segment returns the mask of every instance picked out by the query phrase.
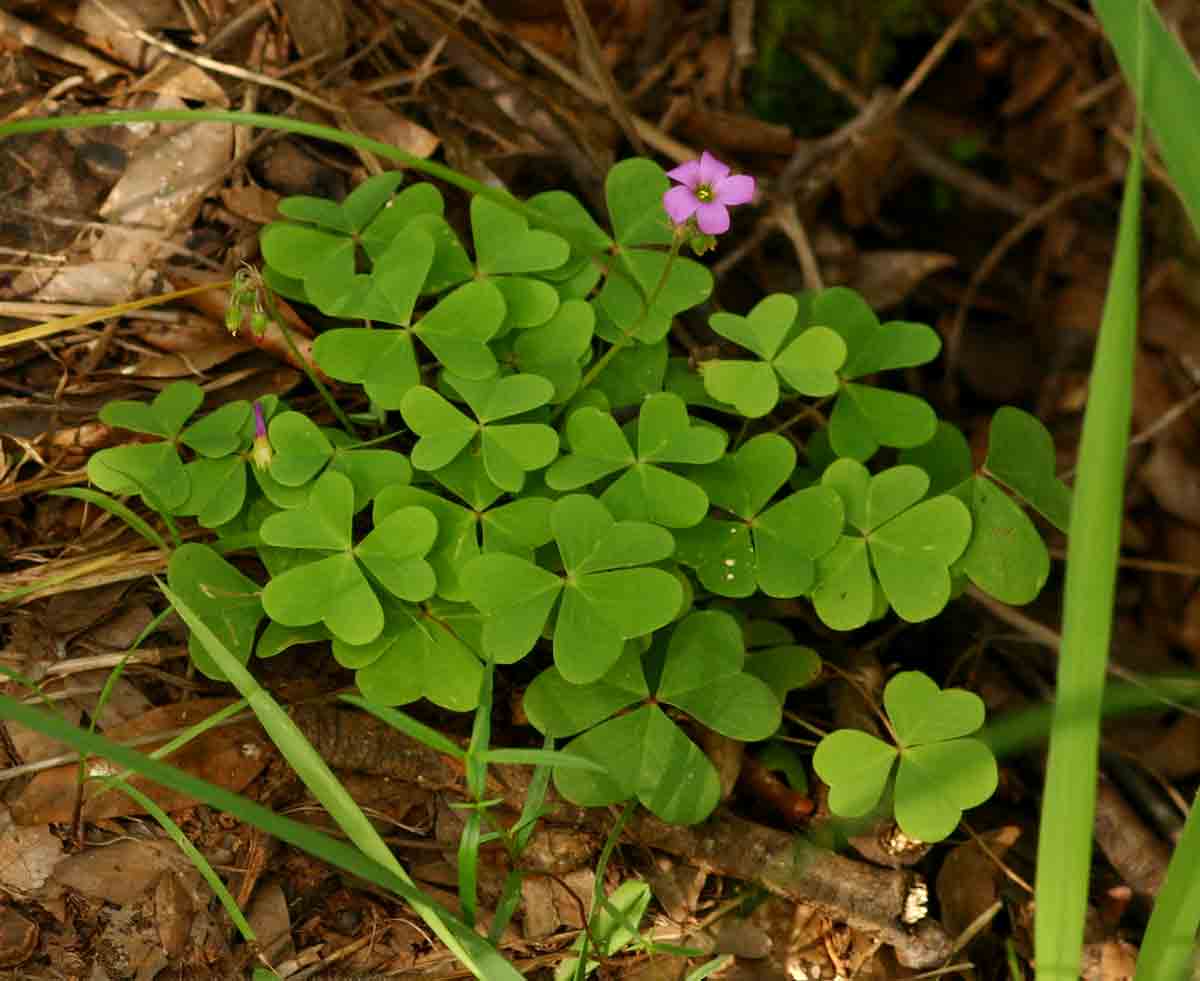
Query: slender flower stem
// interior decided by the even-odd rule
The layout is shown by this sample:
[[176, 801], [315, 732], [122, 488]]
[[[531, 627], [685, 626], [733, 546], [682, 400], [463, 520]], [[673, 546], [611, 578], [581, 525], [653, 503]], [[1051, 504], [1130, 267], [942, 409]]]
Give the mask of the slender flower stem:
[[298, 350], [289, 327], [278, 313], [271, 291], [263, 289], [267, 298], [266, 307], [270, 318], [281, 332], [289, 349], [295, 360], [318, 391], [347, 434], [356, 439], [360, 438], [358, 432], [309, 363]]
[[[589, 369], [582, 379], [577, 392], [587, 388], [619, 353], [632, 343], [636, 334], [640, 330], [669, 278], [670, 272], [677, 257], [684, 237], [680, 228], [677, 228], [657, 283], [651, 291], [644, 294], [639, 315], [633, 325], [622, 330], [622, 334], [609, 348]], [[558, 417], [565, 408], [566, 402], [554, 413], [554, 418]]]

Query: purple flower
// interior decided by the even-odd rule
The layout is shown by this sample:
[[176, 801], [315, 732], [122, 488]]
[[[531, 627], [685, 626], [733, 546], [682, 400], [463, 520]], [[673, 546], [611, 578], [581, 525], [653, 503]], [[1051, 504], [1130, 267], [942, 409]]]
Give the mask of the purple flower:
[[704, 150], [699, 160], [689, 161], [667, 172], [667, 176], [678, 183], [664, 194], [663, 204], [672, 221], [677, 225], [683, 225], [694, 215], [699, 231], [707, 235], [719, 235], [728, 230], [730, 223], [728, 207], [748, 203], [753, 198], [756, 183], [754, 178], [746, 175], [730, 175], [730, 168]]

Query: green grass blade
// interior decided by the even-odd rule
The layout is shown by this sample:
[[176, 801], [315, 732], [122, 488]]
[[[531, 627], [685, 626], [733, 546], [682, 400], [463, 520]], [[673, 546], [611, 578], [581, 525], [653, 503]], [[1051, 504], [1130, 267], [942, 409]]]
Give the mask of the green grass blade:
[[1165, 881], [1156, 898], [1155, 905], [1143, 938], [1134, 981], [1185, 981], [1200, 964], [1196, 957], [1200, 916], [1200, 794], [1193, 802], [1190, 813], [1169, 865]]
[[1079, 455], [1078, 474], [1071, 511], [1061, 650], [1040, 828], [1036, 882], [1035, 951], [1038, 981], [1078, 981], [1090, 868], [1098, 761], [1099, 726], [1110, 637], [1123, 502], [1124, 471], [1131, 416], [1132, 373], [1136, 341], [1141, 173], [1140, 138], [1133, 149], [1127, 175], [1115, 252], [1096, 351]]
[[232, 684], [248, 702], [271, 739], [306, 785], [355, 846], [373, 861], [407, 884], [413, 896], [405, 896], [414, 909], [455, 955], [478, 977], [493, 981], [517, 981], [521, 976], [491, 947], [460, 921], [451, 921], [444, 910], [418, 890], [360, 808], [281, 706], [260, 686], [249, 672], [225, 647], [205, 622], [165, 585], [160, 582], [159, 587]]
[[234, 925], [246, 942], [256, 941], [256, 935], [237, 903], [211, 865], [196, 848], [179, 827], [155, 801], [120, 777], [105, 778], [105, 784], [124, 793], [138, 803], [163, 829], [193, 864], [208, 884], [225, 909]]
[[459, 957], [480, 977], [492, 981], [523, 981], [522, 976], [463, 923], [415, 887], [392, 858], [387, 868], [365, 855], [362, 851], [304, 824], [281, 816], [254, 802], [141, 753], [74, 726], [54, 714], [27, 706], [8, 696], [0, 695], [0, 719], [10, 719], [73, 747], [79, 753], [101, 757], [157, 783], [208, 804], [301, 849], [320, 860], [395, 893], [424, 916], [432, 912], [441, 929], [454, 931], [450, 949], [464, 951]]
[[81, 115], [69, 115], [17, 120], [0, 124], [0, 137], [62, 129], [86, 128], [137, 123], [179, 122], [183, 123], [216, 122], [289, 132], [368, 151], [388, 160], [399, 162], [410, 168], [497, 203], [524, 216], [536, 226], [549, 229], [571, 241], [578, 241], [586, 246], [587, 235], [574, 226], [523, 203], [502, 189], [485, 184], [439, 163], [418, 157], [390, 144], [320, 124], [292, 118], [231, 110], [194, 109], [164, 109], [160, 110], [127, 110]]
[[74, 498], [94, 505], [118, 518], [153, 545], [164, 551], [168, 551], [168, 546], [160, 534], [139, 515], [123, 503], [103, 493], [87, 488], [65, 488], [47, 492], [52, 496], [57, 496]]
[[1200, 76], [1190, 56], [1166, 25], [1153, 4], [1142, 0], [1093, 0], [1093, 6], [1113, 47], [1124, 75], [1137, 89], [1139, 44], [1145, 44], [1146, 78], [1141, 110], [1154, 135], [1163, 159], [1195, 229], [1200, 233], [1200, 128], [1196, 122], [1200, 107]]

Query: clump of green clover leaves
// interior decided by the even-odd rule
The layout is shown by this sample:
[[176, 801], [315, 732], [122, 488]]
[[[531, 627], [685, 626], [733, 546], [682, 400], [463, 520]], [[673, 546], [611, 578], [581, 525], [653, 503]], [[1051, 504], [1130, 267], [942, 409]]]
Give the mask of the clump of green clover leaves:
[[983, 725], [985, 711], [981, 698], [963, 689], [940, 689], [928, 676], [915, 670], [897, 673], [884, 688], [884, 701], [894, 745], [857, 729], [838, 730], [821, 739], [813, 758], [814, 770], [830, 786], [829, 807], [834, 814], [849, 818], [862, 817], [876, 808], [890, 783], [896, 823], [908, 837], [922, 841], [940, 841], [957, 828], [963, 811], [986, 801], [997, 787], [998, 775], [995, 759], [986, 744], [969, 736]]
[[[312, 346], [315, 367], [335, 384], [336, 428], [272, 395], [252, 403], [210, 394], [215, 407], [197, 417], [206, 393], [192, 381], [166, 384], [151, 402], [112, 401], [100, 419], [137, 437], [91, 457], [88, 477], [108, 495], [141, 498], [173, 530], [183, 516], [211, 531], [173, 549], [168, 582], [239, 658], [270, 657], [301, 644], [324, 646], [372, 702], [395, 707], [423, 698], [452, 711], [474, 710], [489, 668], [538, 658], [526, 710], [535, 727], [606, 766], [606, 772], [560, 769], [554, 776], [564, 797], [589, 805], [635, 798], [668, 821], [701, 821], [718, 802], [716, 772], [689, 736], [701, 725], [742, 741], [774, 736], [788, 690], [816, 679], [814, 652], [786, 642], [745, 653], [783, 625], [748, 619], [755, 596], [805, 601], [828, 627], [850, 631], [890, 613], [913, 623], [936, 617], [967, 582], [1010, 604], [1033, 600], [1048, 577], [1048, 555], [1030, 511], [1065, 529], [1070, 492], [1054, 475], [1054, 445], [1039, 421], [1015, 408], [995, 414], [985, 463], [975, 466], [964, 437], [918, 396], [896, 389], [896, 371], [929, 363], [940, 351], [938, 334], [922, 323], [880, 322], [860, 296], [845, 288], [766, 296], [746, 312], [711, 312], [707, 322], [719, 343], [708, 360], [672, 355], [672, 320], [709, 302], [714, 280], [705, 266], [680, 252], [709, 250], [755, 186], [709, 156], [668, 173], [647, 158], [622, 161], [606, 177], [607, 228], [572, 194], [553, 190], [521, 202], [477, 196], [470, 202], [467, 243], [447, 218], [440, 190], [390, 172], [368, 179], [342, 202], [292, 196], [262, 233], [262, 286], [325, 324]], [[920, 766], [911, 697], [893, 718], [901, 745], [897, 806], [927, 839], [935, 829], [909, 789]], [[219, 668], [193, 643], [197, 670], [219, 680]], [[254, 298], [257, 320], [275, 317], [277, 304]]]

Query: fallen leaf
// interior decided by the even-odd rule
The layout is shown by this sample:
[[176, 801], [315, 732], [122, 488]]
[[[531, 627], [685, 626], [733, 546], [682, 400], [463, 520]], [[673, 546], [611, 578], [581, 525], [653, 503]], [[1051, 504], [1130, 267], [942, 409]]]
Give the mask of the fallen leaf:
[[[210, 729], [167, 758], [172, 765], [234, 792], [240, 792], [259, 773], [269, 758], [270, 744], [256, 724], [249, 722]], [[71, 821], [77, 792], [77, 766], [72, 764], [42, 772], [33, 779], [13, 805], [13, 816], [18, 824], [31, 825]], [[193, 725], [229, 703], [228, 699], [203, 699], [154, 709], [130, 722], [105, 731], [105, 737], [118, 742]], [[143, 813], [137, 802], [116, 790], [92, 800], [101, 785], [91, 782], [85, 792], [83, 816], [86, 821]], [[195, 805], [192, 798], [139, 777], [131, 777], [130, 782], [169, 812]], [[109, 775], [114, 769], [105, 761], [93, 760], [90, 771], [96, 775]], [[138, 747], [141, 752], [148, 752], [161, 742]]]

